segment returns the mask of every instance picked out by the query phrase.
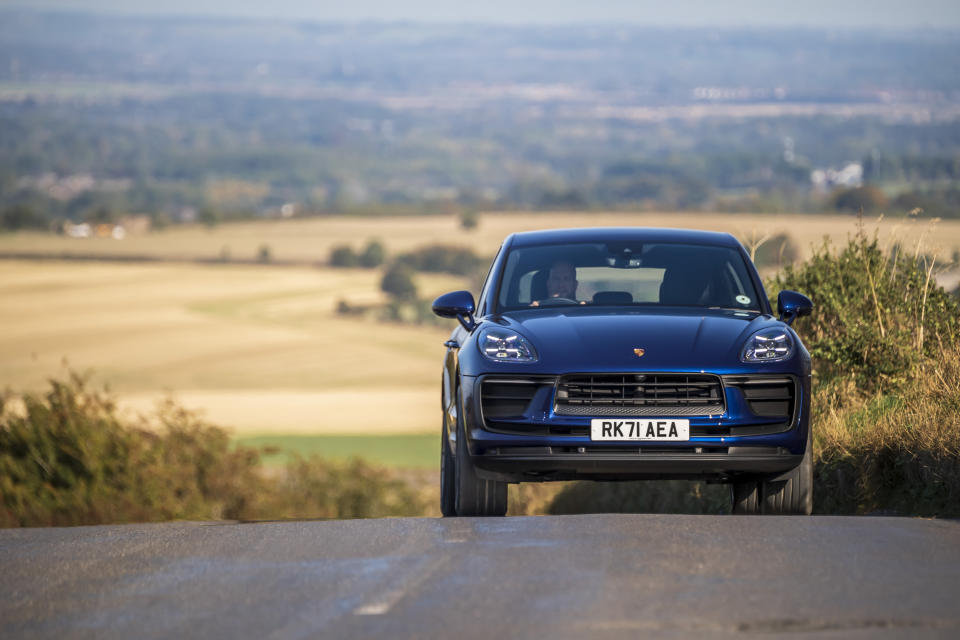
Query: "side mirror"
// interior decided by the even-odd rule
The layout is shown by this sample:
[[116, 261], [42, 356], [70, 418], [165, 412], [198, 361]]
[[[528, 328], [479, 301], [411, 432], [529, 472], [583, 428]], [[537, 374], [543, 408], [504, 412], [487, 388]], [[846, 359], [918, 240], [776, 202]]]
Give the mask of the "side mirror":
[[435, 314], [441, 317], [458, 319], [465, 329], [471, 332], [476, 325], [473, 315], [475, 308], [475, 304], [474, 299], [471, 293], [467, 291], [456, 291], [442, 295], [435, 300], [432, 305], [432, 309]]
[[813, 307], [812, 301], [807, 297], [797, 292], [788, 290], [783, 290], [778, 295], [778, 308], [779, 320], [786, 322], [789, 326], [796, 318], [809, 315], [812, 311]]

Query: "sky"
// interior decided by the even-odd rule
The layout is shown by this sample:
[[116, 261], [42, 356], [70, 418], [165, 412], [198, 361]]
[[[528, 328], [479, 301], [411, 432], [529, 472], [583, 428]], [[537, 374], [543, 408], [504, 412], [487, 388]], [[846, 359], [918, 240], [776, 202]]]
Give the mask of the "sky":
[[733, 27], [785, 26], [892, 28], [917, 27], [960, 28], [960, 0], [592, 0], [486, 0], [465, 2], [454, 0], [256, 0], [0, 0], [0, 6], [88, 10], [100, 12], [169, 15], [191, 15], [348, 21], [372, 19], [435, 22], [477, 22], [511, 24], [532, 24], [623, 23], [657, 26], [710, 26]]

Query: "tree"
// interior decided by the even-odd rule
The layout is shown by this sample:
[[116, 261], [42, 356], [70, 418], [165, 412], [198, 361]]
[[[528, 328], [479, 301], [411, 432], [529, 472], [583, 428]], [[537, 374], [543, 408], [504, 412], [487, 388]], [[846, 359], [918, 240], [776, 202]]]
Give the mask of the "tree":
[[381, 289], [389, 295], [399, 301], [412, 300], [416, 298], [416, 286], [413, 280], [413, 271], [409, 266], [398, 263], [394, 263], [386, 271], [381, 281]]
[[207, 227], [212, 228], [221, 222], [222, 218], [221, 212], [214, 208], [206, 205], [199, 210], [197, 220]]
[[862, 210], [867, 212], [881, 210], [887, 206], [888, 200], [883, 191], [876, 187], [869, 185], [840, 190], [833, 193], [834, 205], [837, 210], [856, 212]]
[[479, 216], [476, 210], [472, 209], [464, 209], [460, 215], [460, 224], [463, 229], [469, 231], [476, 229], [479, 223]]
[[11, 231], [45, 228], [47, 222], [43, 217], [36, 209], [29, 205], [25, 204], [15, 204], [5, 208], [0, 215], [0, 228]]
[[386, 255], [385, 249], [379, 241], [371, 239], [364, 250], [359, 256], [359, 261], [360, 265], [366, 268], [375, 268], [380, 266], [384, 263]]

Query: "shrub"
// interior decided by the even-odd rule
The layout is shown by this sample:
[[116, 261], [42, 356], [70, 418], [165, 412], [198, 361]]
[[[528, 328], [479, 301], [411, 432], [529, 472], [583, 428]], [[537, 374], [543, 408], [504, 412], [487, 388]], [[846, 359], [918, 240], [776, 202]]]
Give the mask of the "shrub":
[[862, 211], [869, 212], [878, 211], [887, 206], [888, 202], [886, 195], [879, 188], [869, 185], [864, 186], [837, 190], [833, 195], [834, 208], [841, 211], [858, 212]]
[[258, 450], [231, 446], [227, 433], [168, 401], [150, 421], [124, 422], [117, 414], [115, 404], [105, 392], [89, 389], [85, 378], [72, 373], [65, 381], [51, 381], [48, 393], [23, 395], [23, 412], [12, 409], [10, 393], [0, 396], [0, 526], [47, 526], [186, 519], [341, 518], [423, 514], [426, 508], [419, 493], [390, 471], [361, 462], [331, 462], [316, 458], [292, 460], [283, 474], [263, 474]]
[[945, 349], [954, 350], [960, 342], [960, 304], [934, 282], [932, 260], [921, 255], [906, 255], [895, 249], [890, 256], [882, 252], [875, 237], [870, 240], [862, 230], [837, 252], [826, 243], [816, 250], [810, 260], [799, 266], [788, 265], [769, 287], [771, 291], [794, 289], [811, 297], [815, 306], [813, 315], [796, 321], [796, 326], [813, 358], [816, 372], [822, 383], [839, 377], [848, 378], [866, 392], [903, 382], [924, 358], [936, 358]]
[[350, 246], [336, 246], [331, 250], [329, 262], [332, 267], [349, 268], [358, 266], [359, 262], [359, 258]]
[[32, 229], [43, 229], [47, 227], [49, 223], [47, 219], [33, 207], [27, 204], [13, 204], [0, 211], [0, 229], [14, 231]]
[[464, 230], [471, 231], [477, 228], [479, 224], [479, 215], [474, 209], [465, 209], [460, 215], [460, 225]]
[[221, 211], [209, 206], [206, 206], [201, 208], [197, 215], [197, 219], [200, 223], [209, 228], [217, 226], [223, 219], [223, 215]]
[[475, 254], [471, 249], [441, 245], [432, 245], [398, 256], [397, 262], [408, 266], [413, 269], [423, 272], [447, 273], [455, 275], [470, 276], [479, 268], [483, 268], [490, 263]]

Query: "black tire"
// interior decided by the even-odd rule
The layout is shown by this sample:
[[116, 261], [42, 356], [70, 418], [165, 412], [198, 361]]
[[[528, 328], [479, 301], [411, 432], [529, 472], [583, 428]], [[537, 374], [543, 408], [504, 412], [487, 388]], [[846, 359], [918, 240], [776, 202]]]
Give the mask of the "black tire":
[[440, 493], [440, 506], [442, 516], [447, 517], [456, 516], [456, 488], [455, 484], [456, 476], [455, 461], [450, 449], [446, 411], [443, 411], [441, 442]]
[[755, 479], [751, 479], [746, 481], [736, 482], [731, 485], [732, 513], [736, 515], [755, 515], [760, 513], [760, 487], [761, 483]]
[[457, 389], [457, 429], [455, 465], [455, 508], [457, 516], [505, 516], [508, 507], [507, 490], [507, 483], [493, 480], [486, 480], [478, 477], [468, 452], [461, 401]]
[[811, 515], [813, 508], [813, 475], [811, 431], [808, 427], [808, 434], [804, 457], [799, 465], [789, 472], [773, 477], [757, 479], [755, 478], [733, 483], [731, 488], [733, 513], [740, 515]]
[[768, 480], [762, 483], [762, 513], [767, 514], [792, 515], [811, 515], [813, 508], [813, 481], [812, 440], [809, 427], [805, 453], [801, 463], [793, 470], [774, 479]]

